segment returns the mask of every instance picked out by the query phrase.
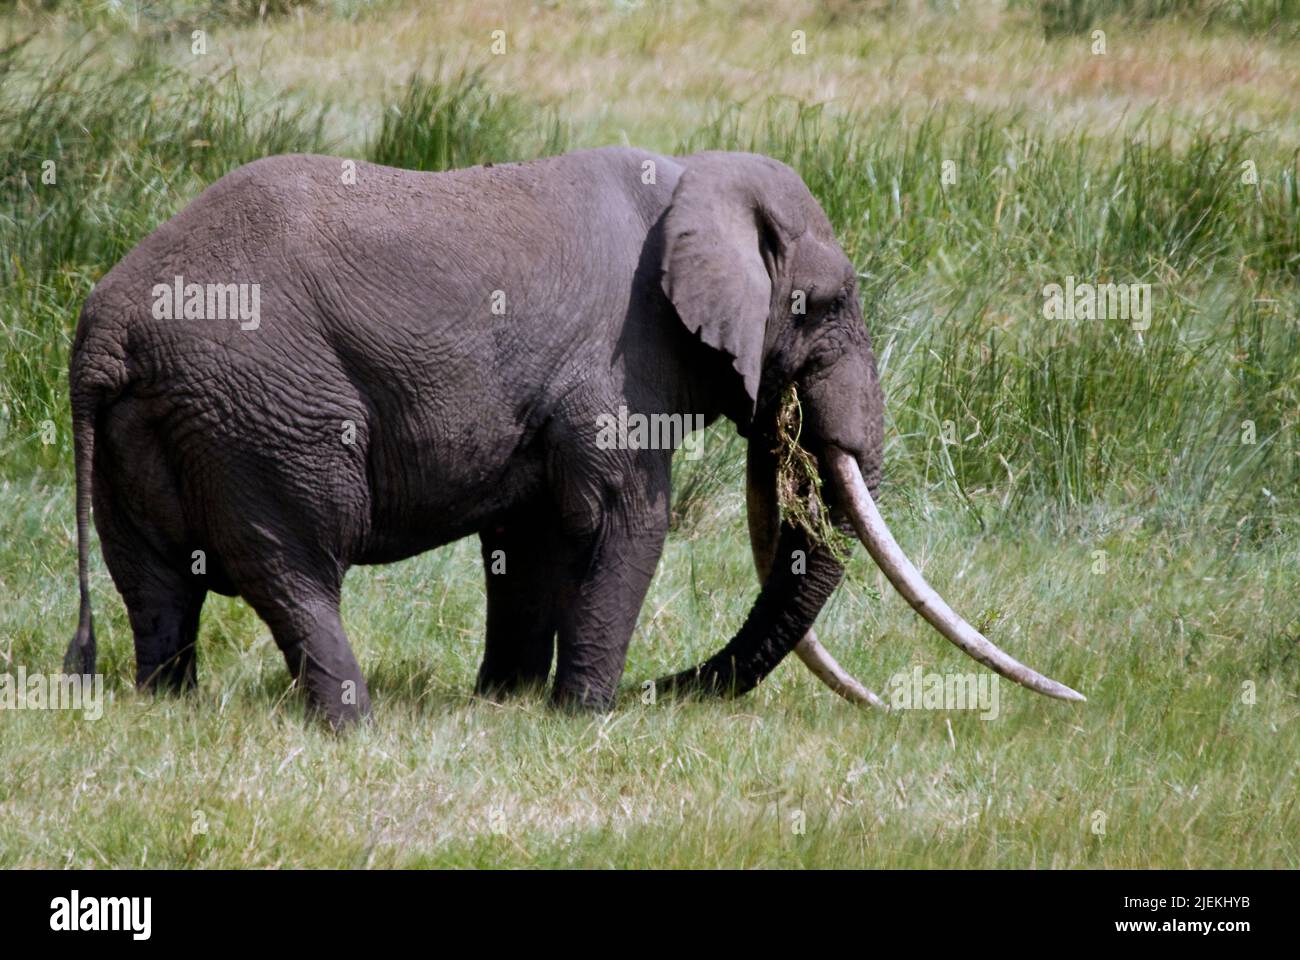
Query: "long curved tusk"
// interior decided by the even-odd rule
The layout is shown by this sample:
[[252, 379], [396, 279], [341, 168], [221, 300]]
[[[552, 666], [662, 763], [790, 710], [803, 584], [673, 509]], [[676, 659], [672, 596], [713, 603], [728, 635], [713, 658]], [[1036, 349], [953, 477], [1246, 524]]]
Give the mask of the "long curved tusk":
[[[760, 583], [764, 581], [772, 565], [779, 519], [774, 493], [768, 486], [775, 480], [775, 473], [766, 462], [760, 462], [760, 455], [755, 449], [756, 443], [751, 441], [747, 461], [747, 478], [746, 493], [747, 515], [754, 564]], [[794, 652], [813, 674], [835, 693], [851, 703], [888, 709], [881, 698], [850, 675], [818, 641], [815, 633], [811, 628], [794, 648]]]
[[898, 591], [918, 613], [946, 638], [974, 659], [1003, 676], [1039, 693], [1064, 700], [1085, 701], [1086, 697], [1076, 691], [1029, 668], [1002, 651], [951, 609], [926, 581], [900, 548], [875, 505], [854, 458], [839, 448], [829, 447], [826, 454], [830, 473], [844, 501], [843, 505], [861, 541], [873, 559]]
[[863, 685], [841, 667], [831, 654], [818, 641], [814, 631], [810, 629], [794, 648], [794, 652], [816, 677], [834, 692], [851, 703], [889, 709], [879, 696]]

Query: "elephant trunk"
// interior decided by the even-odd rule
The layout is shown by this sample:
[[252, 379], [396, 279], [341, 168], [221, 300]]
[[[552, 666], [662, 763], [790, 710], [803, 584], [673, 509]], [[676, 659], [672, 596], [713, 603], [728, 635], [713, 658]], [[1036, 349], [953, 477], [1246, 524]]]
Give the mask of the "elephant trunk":
[[[842, 578], [844, 568], [825, 545], [815, 542], [805, 530], [780, 520], [776, 504], [775, 459], [757, 437], [750, 443], [747, 458], [747, 513], [755, 567], [763, 584], [760, 595], [741, 629], [725, 648], [695, 667], [656, 682], [659, 687], [670, 692], [699, 692], [737, 696], [749, 691], [771, 672], [792, 649], [828, 686], [855, 702], [880, 703], [877, 697], [844, 672], [817, 641], [811, 629], [817, 615]], [[793, 561], [798, 555], [806, 559], [802, 567]]]
[[[776, 491], [776, 459], [766, 445], [760, 442], [750, 442], [747, 454], [747, 475], [746, 498], [748, 527], [755, 568], [760, 584], [766, 580], [774, 561], [780, 522]], [[814, 675], [831, 690], [851, 703], [886, 708], [883, 701], [844, 669], [817, 639], [815, 631], [810, 628], [794, 647], [795, 654]]]
[[771, 672], [808, 632], [823, 606], [843, 577], [844, 569], [828, 547], [817, 543], [801, 528], [782, 521], [776, 547], [776, 556], [789, 557], [801, 550], [806, 559], [806, 572], [796, 573], [791, 563], [782, 562], [774, 564], [753, 607], [740, 630], [722, 650], [695, 667], [655, 682], [659, 689], [669, 692], [698, 692], [728, 696], [739, 696], [749, 691]]

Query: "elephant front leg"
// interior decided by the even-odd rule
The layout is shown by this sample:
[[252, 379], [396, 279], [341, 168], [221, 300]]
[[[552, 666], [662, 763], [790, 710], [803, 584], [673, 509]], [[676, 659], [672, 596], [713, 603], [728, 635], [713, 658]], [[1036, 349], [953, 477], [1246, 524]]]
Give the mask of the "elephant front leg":
[[[521, 518], [480, 534], [486, 583], [487, 605], [486, 646], [475, 689], [479, 695], [494, 698], [544, 686], [551, 670], [558, 621], [555, 603], [561, 567], [556, 554], [560, 546], [549, 523]], [[538, 515], [545, 516], [544, 507]]]
[[611, 709], [623, 670], [628, 646], [665, 541], [667, 522], [656, 516], [648, 526], [640, 516], [636, 526], [630, 526], [621, 518], [608, 524], [590, 551], [580, 575], [563, 590], [560, 600], [557, 670], [552, 696], [556, 705], [601, 710]]

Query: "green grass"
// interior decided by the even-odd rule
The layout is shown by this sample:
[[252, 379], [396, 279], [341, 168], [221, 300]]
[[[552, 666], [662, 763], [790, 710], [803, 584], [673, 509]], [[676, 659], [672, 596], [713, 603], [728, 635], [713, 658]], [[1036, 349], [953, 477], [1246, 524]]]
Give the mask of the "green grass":
[[1175, 17], [1197, 28], [1239, 31], [1251, 35], [1270, 35], [1292, 39], [1300, 37], [1300, 3], [1295, 0], [1027, 0], [1019, 2], [1012, 1], [1012, 7], [1036, 9], [1047, 35], [1072, 34], [1117, 24], [1126, 26]]
[[[409, 169], [437, 171], [532, 156], [546, 156], [565, 152], [566, 136], [557, 118], [540, 130], [530, 126], [530, 106], [516, 98], [499, 95], [486, 84], [482, 70], [464, 70], [445, 81], [427, 81], [418, 73], [410, 77], [400, 101], [388, 105], [381, 115], [380, 129], [366, 152], [372, 162]], [[525, 132], [536, 134], [527, 142]]]
[[301, 12], [324, 11], [339, 17], [353, 19], [383, 5], [387, 0], [69, 0], [0, 0], [0, 12], [45, 13], [59, 14], [81, 25], [98, 27], [107, 30], [142, 30], [155, 33], [163, 33], [187, 30], [196, 24], [207, 26], [246, 23], [263, 23]]
[[[883, 509], [904, 546], [948, 600], [1013, 655], [1089, 694], [1086, 706], [1049, 702], [1004, 682], [995, 721], [956, 711], [859, 712], [836, 700], [793, 661], [737, 703], [641, 703], [636, 684], [714, 652], [739, 625], [755, 592], [741, 509], [742, 444], [724, 424], [710, 430], [703, 459], [676, 465], [673, 533], [633, 641], [620, 708], [599, 719], [557, 715], [534, 698], [497, 706], [469, 698], [482, 646], [484, 589], [472, 540], [393, 566], [353, 571], [346, 586], [344, 617], [375, 697], [374, 721], [342, 740], [309, 723], [266, 629], [242, 602], [212, 597], [203, 613], [200, 692], [182, 700], [137, 697], [126, 615], [96, 550], [91, 582], [110, 705], [96, 722], [61, 713], [0, 711], [0, 866], [474, 865], [1228, 867], [1299, 866], [1300, 648], [1300, 206], [1297, 159], [1284, 128], [1251, 129], [1156, 107], [1120, 126], [1063, 128], [1044, 113], [934, 104], [883, 109], [715, 94], [706, 72], [688, 77], [680, 122], [653, 129], [646, 147], [753, 149], [791, 162], [822, 202], [856, 265], [889, 405]], [[36, 6], [57, 8], [43, 37], [0, 53], [0, 593], [0, 672], [56, 670], [77, 610], [65, 362], [78, 307], [95, 280], [140, 239], [225, 171], [266, 153], [313, 149], [431, 170], [594, 145], [612, 122], [498, 83], [495, 62], [423, 69], [368, 101], [335, 103], [262, 72], [182, 64], [162, 3], [138, 30], [108, 8], [20, 5], [11, 36]], [[977, 670], [923, 624], [861, 555], [818, 624], [824, 641], [854, 673], [879, 690], [896, 672]], [[1152, 326], [1140, 333], [1121, 320], [1047, 321], [1041, 289], [1066, 278], [1152, 284]], [[1165, 41], [1216, 51], [1287, 42], [1279, 31], [1220, 22], [1208, 3], [1157, 10]], [[869, 49], [879, 28], [911, 41], [906, 4], [874, 5], [870, 18], [827, 6], [839, 43]], [[1050, 64], [1069, 39], [1041, 40], [1040, 4], [1016, 4], [997, 39]], [[274, 4], [265, 23], [240, 6], [221, 24], [257, 41], [296, 28], [295, 4]], [[302, 4], [315, 17], [406, 16], [400, 5]], [[1152, 8], [1124, 5], [1124, 30], [1148, 30]], [[620, 11], [595, 9], [603, 51]], [[692, 23], [726, 38], [725, 17]], [[973, 14], [928, 12], [926, 26]], [[58, 182], [41, 183], [42, 163], [53, 160]], [[995, 43], [976, 30], [963, 43]]]
[[41, 62], [18, 47], [0, 58], [0, 282], [5, 292], [0, 298], [0, 414], [9, 427], [0, 438], [5, 475], [21, 475], [34, 464], [49, 465], [57, 452], [66, 464], [72, 447], [69, 431], [60, 428], [54, 444], [44, 444], [40, 426], [48, 420], [66, 428], [66, 362], [76, 316], [93, 283], [144, 236], [222, 174], [256, 158], [275, 153], [324, 149], [320, 112], [286, 109], [272, 102], [251, 103], [237, 76], [231, 73], [201, 81], [161, 62], [158, 49], [144, 45], [125, 64], [106, 66], [97, 44], [74, 44], [53, 63]]
[[[201, 689], [193, 698], [152, 700], [131, 693], [130, 632], [106, 577], [96, 563], [95, 594], [112, 702], [98, 722], [34, 711], [4, 716], [6, 777], [0, 785], [0, 861], [7, 865], [181, 866], [362, 865], [963, 866], [1298, 866], [1295, 689], [1300, 673], [1293, 542], [1240, 553], [1231, 568], [1169, 532], [1150, 535], [1127, 516], [1094, 516], [1092, 535], [1066, 538], [1017, 530], [980, 536], [959, 510], [928, 502], [913, 512], [891, 510], [898, 534], [959, 607], [993, 622], [990, 632], [1003, 646], [1088, 692], [1088, 705], [1064, 706], [1003, 683], [997, 720], [947, 712], [861, 713], [835, 699], [794, 662], [783, 665], [754, 695], [734, 703], [641, 704], [635, 683], [710, 652], [738, 622], [752, 589], [738, 496], [725, 496], [699, 536], [673, 538], [634, 639], [624, 704], [606, 718], [559, 716], [534, 699], [495, 706], [468, 698], [481, 647], [482, 592], [477, 551], [469, 542], [392, 567], [355, 571], [348, 581], [344, 615], [377, 703], [373, 723], [341, 741], [307, 722], [266, 631], [240, 602], [216, 599], [205, 610]], [[7, 490], [3, 538], [26, 546], [6, 564], [3, 629], [14, 663], [53, 663], [75, 598], [66, 521], [67, 489], [33, 485]], [[879, 686], [897, 671], [971, 669], [892, 595], [862, 559], [822, 620], [822, 637], [855, 673]], [[1093, 573], [1093, 547], [1110, 552], [1106, 574]], [[1255, 704], [1241, 702], [1245, 681], [1255, 684]], [[793, 833], [795, 811], [804, 811], [806, 833]], [[1092, 832], [1097, 810], [1105, 815], [1105, 835]], [[193, 834], [196, 812], [209, 830]]]

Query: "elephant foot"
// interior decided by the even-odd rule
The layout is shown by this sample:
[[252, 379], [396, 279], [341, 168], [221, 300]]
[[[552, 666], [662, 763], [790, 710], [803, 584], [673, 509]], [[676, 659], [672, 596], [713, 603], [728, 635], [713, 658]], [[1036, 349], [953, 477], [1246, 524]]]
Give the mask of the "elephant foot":
[[551, 700], [552, 706], [564, 712], [579, 714], [604, 713], [612, 710], [616, 700], [614, 691], [597, 690], [589, 685], [572, 683], [558, 684], [552, 689]]
[[354, 660], [349, 663], [338, 665], [338, 669], [327, 670], [306, 656], [300, 654], [290, 660], [291, 671], [305, 690], [308, 713], [326, 723], [331, 730], [338, 732], [348, 729], [370, 714], [371, 704], [367, 686]]
[[322, 721], [334, 732], [343, 732], [353, 727], [370, 714], [370, 700], [363, 687], [361, 702], [353, 703], [323, 702], [309, 695], [308, 700], [308, 713]]
[[514, 670], [497, 672], [489, 670], [486, 665], [480, 668], [474, 690], [474, 696], [494, 702], [501, 702], [509, 699], [541, 694], [545, 691], [549, 670], [549, 661], [545, 671], [518, 671]]

